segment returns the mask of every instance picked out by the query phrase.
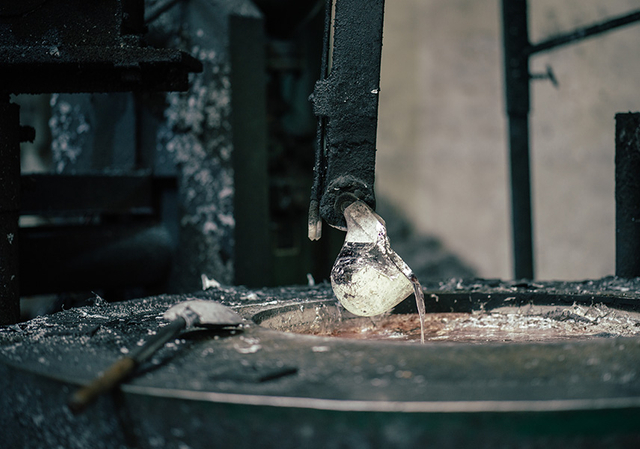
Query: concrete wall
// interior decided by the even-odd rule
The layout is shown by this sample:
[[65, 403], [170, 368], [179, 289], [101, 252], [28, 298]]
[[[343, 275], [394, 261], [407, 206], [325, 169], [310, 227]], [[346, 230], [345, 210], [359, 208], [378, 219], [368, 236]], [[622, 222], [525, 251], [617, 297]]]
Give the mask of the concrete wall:
[[[485, 277], [512, 278], [508, 171], [503, 92], [500, 1], [494, 0], [389, 0], [386, 6], [378, 140], [376, 194], [392, 201], [407, 216], [419, 231], [435, 236]], [[537, 277], [541, 279], [586, 279], [615, 273], [614, 134], [614, 113], [640, 110], [640, 60], [637, 51], [640, 34], [640, 23], [535, 57], [531, 65], [533, 74], [551, 66], [560, 84], [558, 90], [548, 81], [533, 82], [531, 124], [534, 225]], [[530, 0], [530, 33], [532, 42], [640, 8], [640, 0]]]

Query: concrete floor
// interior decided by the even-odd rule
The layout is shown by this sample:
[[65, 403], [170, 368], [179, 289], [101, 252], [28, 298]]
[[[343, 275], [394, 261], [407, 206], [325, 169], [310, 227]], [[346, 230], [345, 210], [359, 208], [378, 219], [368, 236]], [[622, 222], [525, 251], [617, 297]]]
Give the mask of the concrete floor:
[[[511, 243], [505, 116], [503, 102], [502, 55], [500, 2], [496, 0], [393, 0], [386, 4], [380, 104], [376, 192], [399, 208], [420, 232], [438, 237], [444, 244], [484, 277], [512, 278]], [[640, 96], [638, 90], [640, 23], [532, 58], [531, 73], [540, 72], [551, 66], [560, 84], [557, 90], [548, 80], [532, 83], [531, 135], [536, 278], [570, 280], [601, 277], [615, 273], [614, 134], [614, 113], [640, 110]], [[640, 0], [530, 0], [530, 35], [533, 42], [640, 8]]]

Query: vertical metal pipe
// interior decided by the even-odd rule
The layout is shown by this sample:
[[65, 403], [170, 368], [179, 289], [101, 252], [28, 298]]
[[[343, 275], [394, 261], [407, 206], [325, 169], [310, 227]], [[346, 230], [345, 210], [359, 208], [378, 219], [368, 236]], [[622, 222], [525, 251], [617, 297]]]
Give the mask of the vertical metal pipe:
[[529, 122], [528, 117], [510, 116], [509, 121], [510, 167], [511, 186], [512, 228], [514, 267], [514, 278], [519, 279], [534, 279], [534, 265], [530, 176], [529, 153]]
[[628, 278], [640, 276], [640, 113], [618, 113], [616, 117], [615, 184], [616, 214], [616, 276]]
[[19, 306], [18, 249], [18, 230], [20, 182], [20, 143], [19, 106], [10, 103], [7, 95], [0, 100], [0, 325], [16, 323], [19, 319], [20, 310]]
[[529, 46], [528, 29], [527, 0], [502, 0], [502, 8], [504, 55], [505, 98], [508, 121], [511, 188], [512, 220], [512, 228], [514, 255], [514, 277], [532, 279], [534, 275], [534, 263], [532, 225], [529, 143], [530, 78], [529, 71], [529, 62], [527, 50]]

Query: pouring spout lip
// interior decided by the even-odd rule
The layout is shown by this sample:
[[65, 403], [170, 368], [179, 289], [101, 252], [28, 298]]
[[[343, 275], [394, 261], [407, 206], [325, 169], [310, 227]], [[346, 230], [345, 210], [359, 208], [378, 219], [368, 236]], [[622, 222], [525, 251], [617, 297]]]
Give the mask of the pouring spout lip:
[[364, 242], [377, 243], [387, 240], [387, 233], [384, 220], [377, 214], [363, 201], [357, 200], [348, 205], [344, 210], [344, 214], [347, 225], [347, 234], [345, 237], [345, 242]]

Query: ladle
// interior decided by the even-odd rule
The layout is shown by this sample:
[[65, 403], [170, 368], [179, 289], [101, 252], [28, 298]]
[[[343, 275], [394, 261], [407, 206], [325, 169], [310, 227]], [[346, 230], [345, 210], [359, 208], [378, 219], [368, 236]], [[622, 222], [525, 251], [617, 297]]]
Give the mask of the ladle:
[[391, 247], [384, 220], [362, 201], [356, 200], [347, 205], [343, 211], [348, 226], [344, 244], [334, 264], [331, 274], [331, 285], [336, 296], [340, 302], [348, 311], [361, 316], [375, 316], [388, 311], [406, 298], [413, 292], [417, 280], [411, 269]]
[[80, 388], [71, 396], [68, 402], [68, 407], [75, 413], [81, 412], [99, 395], [112, 389], [133, 372], [135, 368], [148, 359], [168, 341], [177, 335], [182, 330], [193, 326], [211, 328], [235, 327], [241, 324], [243, 320], [236, 312], [217, 302], [204, 300], [190, 300], [171, 306], [163, 315], [164, 319], [171, 322], [159, 330], [153, 337], [146, 341], [143, 345], [132, 350], [129, 355], [121, 358], [113, 364], [91, 383]]

